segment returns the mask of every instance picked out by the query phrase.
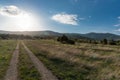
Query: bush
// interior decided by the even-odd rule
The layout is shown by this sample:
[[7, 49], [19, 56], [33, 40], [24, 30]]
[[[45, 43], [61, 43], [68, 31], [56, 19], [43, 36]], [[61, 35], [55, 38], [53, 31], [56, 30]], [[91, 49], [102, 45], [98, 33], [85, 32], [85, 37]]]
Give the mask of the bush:
[[71, 40], [68, 40], [67, 43], [70, 44], [75, 44], [75, 41]]
[[116, 45], [116, 41], [112, 40], [108, 43], [111, 45]]
[[104, 39], [100, 42], [103, 44], [108, 44], [108, 40], [106, 39]]
[[75, 44], [75, 41], [74, 41], [70, 39], [67, 39], [69, 38], [65, 35], [62, 36], [57, 38], [57, 42], [58, 41], [64, 44]]

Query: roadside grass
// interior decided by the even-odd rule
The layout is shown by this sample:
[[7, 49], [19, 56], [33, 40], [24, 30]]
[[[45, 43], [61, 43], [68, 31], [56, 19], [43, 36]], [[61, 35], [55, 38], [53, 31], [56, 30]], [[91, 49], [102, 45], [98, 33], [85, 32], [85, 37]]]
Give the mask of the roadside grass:
[[86, 43], [76, 47], [76, 45], [73, 46], [69, 45], [64, 45], [60, 44], [60, 46], [58, 43], [54, 44], [50, 43], [50, 42], [47, 44], [48, 41], [45, 41], [37, 40], [35, 41], [25, 41], [27, 45], [35, 54], [54, 74], [61, 80], [120, 80], [120, 60], [119, 46], [113, 46], [93, 44], [94, 45], [90, 44], [87, 45]]
[[12, 55], [13, 51], [14, 52], [16, 45], [17, 41], [15, 40], [0, 40], [0, 80], [3, 80], [4, 77], [9, 65]]
[[83, 64], [79, 70], [78, 68], [80, 67], [77, 67], [77, 64], [68, 62], [68, 61], [63, 60], [59, 58], [53, 57], [51, 57], [47, 55], [48, 53], [49, 52], [46, 53], [45, 51], [41, 51], [34, 54], [45, 64], [46, 67], [47, 65], [48, 69], [50, 69], [54, 74], [55, 75], [56, 75], [59, 80], [83, 80], [87, 79], [88, 74], [93, 70], [94, 70], [94, 69], [88, 66], [84, 65]]
[[32, 62], [31, 61], [31, 60], [28, 55], [23, 46], [20, 44], [20, 53], [19, 57], [18, 70], [19, 76], [19, 80], [42, 80], [39, 78], [41, 78], [39, 73]]
[[[48, 68], [49, 69], [53, 72], [53, 74], [57, 76], [59, 80], [85, 80], [89, 78], [90, 77], [89, 74], [93, 72], [91, 71], [97, 70], [95, 69], [94, 68], [87, 65], [82, 64], [79, 66], [78, 64], [70, 62], [71, 61], [64, 60], [64, 59], [49, 55], [50, 54], [49, 52], [38, 49], [36, 49], [36, 48], [32, 46], [27, 44], [28, 46], [35, 54]], [[93, 80], [95, 79], [90, 79]]]

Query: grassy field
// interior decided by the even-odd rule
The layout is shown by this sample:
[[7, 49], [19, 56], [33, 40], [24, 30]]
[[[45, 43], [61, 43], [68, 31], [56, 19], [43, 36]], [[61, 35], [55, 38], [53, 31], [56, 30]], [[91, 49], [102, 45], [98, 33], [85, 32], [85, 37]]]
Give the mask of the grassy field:
[[73, 45], [61, 44], [52, 40], [28, 40], [30, 41], [25, 41], [25, 42], [27, 45], [41, 61], [59, 78], [59, 80], [120, 80], [120, 49], [119, 51], [120, 46], [115, 46], [96, 44], [78, 43], [75, 45]]
[[20, 53], [19, 57], [18, 70], [19, 76], [19, 80], [40, 80], [40, 75], [35, 67], [32, 62], [24, 48], [20, 43]]
[[15, 49], [17, 41], [13, 40], [0, 40], [0, 80], [4, 80], [3, 79], [5, 75], [6, 71], [8, 68], [12, 55], [12, 54]]

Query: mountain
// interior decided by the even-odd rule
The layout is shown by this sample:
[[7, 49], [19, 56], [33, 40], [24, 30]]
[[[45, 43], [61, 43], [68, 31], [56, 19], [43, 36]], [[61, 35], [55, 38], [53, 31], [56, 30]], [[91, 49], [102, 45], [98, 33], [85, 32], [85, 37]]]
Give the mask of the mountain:
[[70, 38], [79, 39], [90, 39], [101, 40], [105, 39], [112, 40], [112, 39], [116, 40], [120, 40], [120, 36], [115, 34], [107, 33], [93, 33], [95, 32], [85, 34], [73, 33], [62, 33], [51, 31], [2, 31], [1, 29], [0, 34], [13, 34], [22, 35], [37, 36], [43, 37], [48, 36], [56, 37], [61, 36], [64, 34]]
[[17, 32], [16, 34], [20, 34], [33, 36], [61, 36], [61, 33], [50, 31], [25, 31], [21, 32]]
[[75, 33], [63, 33], [70, 38], [79, 39], [88, 39], [89, 40], [94, 38], [92, 38], [86, 37], [81, 34]]
[[10, 32], [11, 31], [6, 31], [0, 30], [0, 34], [9, 34]]
[[11, 34], [24, 35], [37, 36], [60, 36], [61, 34], [61, 33], [50, 31], [4, 31], [0, 30], [0, 34]]
[[120, 36], [115, 34], [107, 33], [96, 33], [92, 32], [92, 33], [83, 34], [82, 36], [87, 37], [98, 40], [109, 39], [107, 40], [112, 40], [112, 39], [116, 40], [120, 40]]
[[0, 31], [0, 34], [10, 34], [23, 35], [36, 36], [45, 37], [49, 37], [47, 36], [51, 37], [55, 37], [62, 36], [64, 34], [70, 38], [77, 39], [89, 39], [89, 38], [79, 35], [81, 34], [73, 33], [60, 33], [52, 31]]

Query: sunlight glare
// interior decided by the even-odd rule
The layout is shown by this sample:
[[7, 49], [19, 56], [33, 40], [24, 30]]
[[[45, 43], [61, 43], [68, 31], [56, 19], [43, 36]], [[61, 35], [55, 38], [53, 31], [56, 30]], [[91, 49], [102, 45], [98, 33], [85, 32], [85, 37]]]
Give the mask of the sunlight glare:
[[[38, 25], [38, 23], [37, 19], [30, 14], [25, 13], [23, 14], [24, 13], [21, 14], [17, 16], [16, 16], [14, 20], [15, 20], [15, 24], [17, 25], [19, 31], [29, 31], [34, 30], [34, 27], [35, 29]], [[40, 23], [40, 25], [41, 25], [41, 24]]]
[[42, 30], [43, 28], [43, 19], [39, 16], [41, 15], [37, 16], [33, 11], [32, 13], [27, 10], [21, 9], [16, 6], [12, 5], [8, 6], [4, 6], [0, 8], [0, 18], [1, 18], [0, 22], [1, 22], [0, 26], [4, 26], [3, 30], [4, 29], [11, 31], [35, 31]]

